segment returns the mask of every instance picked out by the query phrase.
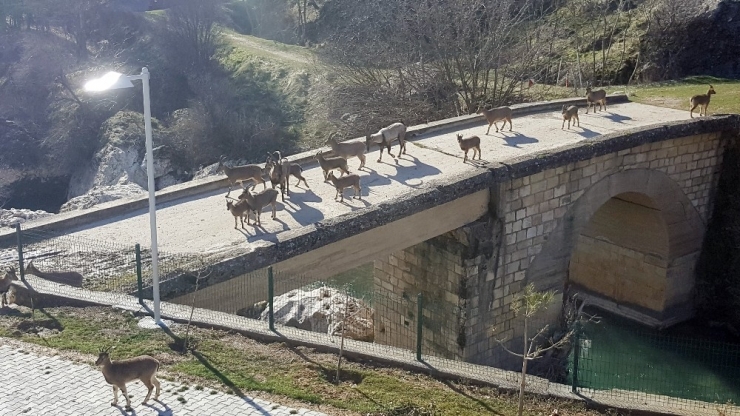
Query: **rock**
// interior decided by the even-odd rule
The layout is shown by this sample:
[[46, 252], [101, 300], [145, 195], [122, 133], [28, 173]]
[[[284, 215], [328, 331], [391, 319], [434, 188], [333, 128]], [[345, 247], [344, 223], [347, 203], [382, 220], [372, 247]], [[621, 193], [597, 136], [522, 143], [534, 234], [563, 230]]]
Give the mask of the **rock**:
[[103, 186], [94, 188], [84, 195], [73, 198], [60, 207], [60, 212], [66, 212], [70, 211], [90, 208], [96, 205], [103, 203], [120, 199], [134, 199], [141, 198], [147, 195], [146, 191], [141, 187], [135, 184], [130, 183], [126, 184], [119, 184], [112, 186]]
[[[347, 299], [347, 295], [337, 289], [326, 287], [321, 287], [309, 291], [305, 291], [300, 289], [291, 291], [274, 299], [275, 322], [296, 328], [335, 335], [341, 335], [342, 329], [342, 322], [345, 310], [344, 306]], [[357, 298], [349, 297], [347, 326], [345, 336], [352, 339], [371, 342], [374, 338], [373, 316], [374, 312], [366, 303]], [[247, 308], [243, 313], [253, 313], [263, 305], [256, 305], [251, 308]], [[267, 310], [263, 310], [258, 319], [265, 321], [269, 319]]]
[[202, 168], [196, 172], [193, 178], [193, 180], [198, 179], [200, 179], [208, 177], [215, 175], [220, 174], [218, 171], [218, 163], [213, 163], [215, 164], [208, 165]]
[[141, 188], [146, 188], [146, 173], [141, 170], [139, 162], [139, 152], [134, 148], [123, 149], [109, 144], [96, 153], [90, 165], [84, 167], [73, 174], [70, 183], [68, 198], [72, 199], [79, 196], [84, 195], [96, 188], [103, 188], [131, 183], [137, 184]]
[[27, 209], [18, 209], [13, 208], [9, 209], [0, 209], [0, 227], [15, 227], [16, 224], [32, 220], [49, 216], [54, 214], [39, 210], [35, 211]]

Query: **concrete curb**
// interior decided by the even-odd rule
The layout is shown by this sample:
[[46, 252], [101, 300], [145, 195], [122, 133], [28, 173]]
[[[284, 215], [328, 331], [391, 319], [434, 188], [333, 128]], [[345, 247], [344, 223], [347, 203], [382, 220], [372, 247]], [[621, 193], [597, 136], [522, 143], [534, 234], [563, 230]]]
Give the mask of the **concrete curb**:
[[[59, 214], [40, 220], [24, 230], [48, 233], [58, 232], [104, 220], [111, 217], [148, 209], [148, 196], [136, 200], [114, 201], [80, 213], [76, 211], [67, 213]], [[156, 192], [156, 201], [158, 205], [207, 192], [214, 191], [228, 186], [228, 180], [222, 177], [191, 181], [169, 187], [161, 191]], [[409, 127], [408, 132], [411, 141], [423, 135], [445, 129], [458, 128], [468, 125], [477, 124], [485, 122], [482, 115], [473, 114], [450, 118], [419, 125]], [[552, 111], [559, 111], [563, 105], [576, 105], [585, 103], [583, 97], [554, 100], [545, 102], [517, 104], [511, 106], [514, 116], [520, 116], [539, 112]], [[288, 155], [289, 160], [294, 163], [303, 164], [313, 164], [316, 151], [329, 152], [330, 147], [323, 147], [292, 155]], [[14, 229], [0, 230], [0, 245], [13, 244], [16, 240]], [[608, 96], [610, 104], [629, 102], [628, 97], [622, 94]], [[353, 142], [365, 142], [363, 137], [347, 140]]]

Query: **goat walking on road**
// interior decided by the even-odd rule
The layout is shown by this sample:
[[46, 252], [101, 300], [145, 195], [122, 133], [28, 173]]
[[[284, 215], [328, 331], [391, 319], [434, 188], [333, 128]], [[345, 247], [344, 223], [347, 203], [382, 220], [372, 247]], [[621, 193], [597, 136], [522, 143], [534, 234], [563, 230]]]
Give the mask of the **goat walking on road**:
[[109, 354], [111, 348], [101, 349], [95, 364], [100, 367], [106, 382], [111, 385], [113, 389], [114, 399], [110, 406], [116, 406], [118, 402], [118, 389], [120, 389], [126, 401], [126, 411], [132, 411], [130, 400], [126, 387], [126, 383], [130, 381], [139, 380], [148, 388], [148, 392], [142, 403], [144, 406], [151, 397], [152, 390], [156, 387], [156, 391], [154, 400], [158, 400], [160, 392], [160, 383], [156, 377], [156, 373], [160, 366], [160, 362], [154, 358], [148, 355], [143, 355], [128, 359], [111, 361]]

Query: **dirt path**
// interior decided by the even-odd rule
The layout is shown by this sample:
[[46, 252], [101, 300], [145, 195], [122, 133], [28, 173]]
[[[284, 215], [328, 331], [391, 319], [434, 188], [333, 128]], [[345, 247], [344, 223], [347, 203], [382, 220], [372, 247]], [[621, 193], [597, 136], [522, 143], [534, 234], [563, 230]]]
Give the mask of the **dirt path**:
[[272, 48], [261, 43], [244, 36], [240, 36], [229, 34], [225, 36], [230, 40], [247, 48], [260, 50], [276, 57], [281, 60], [285, 60], [303, 64], [310, 64], [311, 60], [301, 55], [279, 50], [276, 48]]

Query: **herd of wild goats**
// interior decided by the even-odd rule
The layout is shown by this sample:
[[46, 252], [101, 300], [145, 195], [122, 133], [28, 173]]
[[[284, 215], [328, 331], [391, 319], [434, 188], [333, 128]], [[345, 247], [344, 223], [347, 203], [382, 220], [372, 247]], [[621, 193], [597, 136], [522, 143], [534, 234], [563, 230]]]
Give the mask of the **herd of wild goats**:
[[[298, 181], [296, 186], [303, 182], [308, 189], [308, 184], [302, 174], [302, 167], [282, 157], [279, 150], [267, 155], [265, 167], [254, 164], [231, 167], [225, 166], [223, 155], [219, 162], [217, 170], [225, 172], [230, 184], [227, 199], [227, 209], [234, 217], [235, 229], [239, 218], [244, 229], [244, 217], [247, 217], [247, 225], [250, 224], [249, 212], [253, 212], [255, 216], [255, 225], [261, 225], [260, 218], [262, 208], [268, 205], [272, 206], [272, 218], [275, 219], [278, 192], [284, 202], [286, 192], [290, 197], [289, 177], [294, 176]], [[350, 187], [354, 188], [354, 198], [361, 198], [360, 176], [349, 172], [347, 159], [357, 157], [360, 161], [359, 170], [365, 166], [365, 152], [370, 150], [372, 145], [377, 145], [380, 149], [380, 156], [378, 162], [382, 161], [383, 148], [387, 149], [388, 154], [395, 158], [391, 151], [391, 144], [397, 140], [400, 146], [398, 156], [406, 153], [406, 127], [401, 121], [381, 129], [376, 133], [367, 135], [365, 143], [357, 142], [337, 142], [333, 136], [326, 140], [335, 156], [327, 157], [319, 151], [315, 157], [323, 171], [325, 182], [330, 181], [336, 190], [335, 201], [338, 197], [343, 202], [343, 190]], [[487, 136], [492, 125], [499, 131], [497, 122], [502, 121], [501, 131], [509, 122], [509, 131], [512, 131], [512, 111], [510, 107], [500, 107], [491, 109], [479, 109], [477, 114], [482, 114], [488, 122]], [[480, 139], [477, 135], [464, 138], [461, 134], [457, 134], [457, 141], [464, 154], [463, 163], [467, 162], [469, 150], [473, 150], [472, 160], [481, 159]], [[606, 90], [592, 90], [589, 86], [586, 90], [587, 115], [592, 106], [595, 113], [599, 104], [599, 111], [606, 110]], [[705, 115], [711, 96], [715, 92], [711, 84], [707, 93], [693, 96], [690, 100], [690, 115], [693, 119], [693, 112], [698, 106], [700, 116]], [[564, 129], [567, 120], [569, 130], [572, 123], [580, 128], [577, 105], [563, 106], [561, 110], [563, 121], [560, 129]], [[248, 186], [237, 199], [229, 198], [232, 185], [252, 181], [252, 190], [258, 184], [263, 184], [263, 191], [254, 195]], [[264, 176], [269, 177], [273, 189], [267, 189]], [[334, 170], [341, 170], [340, 178], [334, 175]], [[280, 186], [280, 193], [274, 188]]]

